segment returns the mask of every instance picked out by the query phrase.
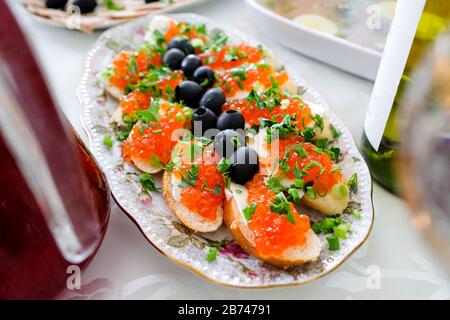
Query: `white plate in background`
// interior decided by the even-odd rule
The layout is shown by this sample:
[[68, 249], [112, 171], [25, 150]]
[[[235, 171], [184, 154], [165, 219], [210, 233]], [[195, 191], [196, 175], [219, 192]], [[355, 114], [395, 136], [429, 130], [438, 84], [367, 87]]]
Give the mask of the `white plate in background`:
[[351, 73], [370, 80], [375, 80], [382, 54], [374, 49], [369, 48], [356, 44], [345, 39], [323, 33], [300, 25], [270, 10], [263, 5], [263, 0], [245, 0], [254, 14], [255, 21], [255, 25], [270, 37], [290, 48], [303, 54]]

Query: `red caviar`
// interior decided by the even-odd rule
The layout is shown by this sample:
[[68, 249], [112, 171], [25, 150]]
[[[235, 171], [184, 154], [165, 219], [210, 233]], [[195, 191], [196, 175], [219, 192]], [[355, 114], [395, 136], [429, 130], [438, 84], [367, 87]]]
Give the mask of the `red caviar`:
[[152, 95], [148, 93], [144, 93], [140, 91], [137, 90], [132, 92], [127, 95], [120, 101], [120, 105], [119, 105], [121, 109], [124, 114], [134, 115], [136, 111], [141, 110], [148, 109], [150, 104], [151, 96]]
[[115, 56], [112, 63], [112, 74], [108, 80], [110, 84], [122, 90], [129, 84], [133, 84], [139, 81], [140, 77], [140, 73], [148, 71], [150, 66], [162, 66], [162, 59], [160, 54], [146, 49], [140, 49], [135, 56], [135, 64], [132, 65], [132, 56], [136, 53], [127, 51], [122, 51]]
[[272, 68], [264, 67], [257, 67], [259, 68], [245, 70], [245, 79], [240, 79], [239, 76], [233, 76], [233, 70], [225, 72], [224, 74], [219, 76], [221, 80], [221, 87], [227, 98], [231, 98], [236, 95], [240, 91], [244, 90], [246, 91], [250, 91], [258, 81], [264, 88], [270, 88], [272, 84], [272, 80], [276, 82], [280, 85], [282, 85], [288, 81], [288, 76], [286, 72], [276, 73]]
[[255, 238], [257, 252], [264, 255], [276, 255], [293, 246], [302, 246], [306, 241], [306, 237], [305, 233], [310, 229], [310, 224], [309, 217], [303, 214], [299, 214], [292, 203], [289, 204], [296, 223], [292, 223], [280, 215], [275, 213], [270, 210], [271, 203], [276, 194], [269, 189], [265, 184], [263, 175], [257, 174], [252, 180], [246, 184], [248, 195], [247, 199], [249, 204], [253, 203], [256, 205], [256, 209], [251, 219], [248, 224], [249, 228], [253, 231]]
[[284, 109], [280, 106], [275, 106], [272, 111], [269, 108], [263, 109], [258, 108], [254, 102], [243, 99], [230, 100], [226, 102], [222, 108], [223, 111], [230, 110], [237, 110], [241, 112], [244, 117], [245, 121], [249, 126], [258, 125], [259, 123], [259, 118], [268, 119], [277, 122], [281, 122], [286, 115], [296, 115], [296, 125], [299, 130], [304, 130], [305, 127], [313, 123], [311, 110], [307, 104], [298, 99], [290, 98], [289, 101], [289, 105]]
[[[297, 167], [302, 170], [309, 165], [309, 168], [303, 173], [307, 173], [302, 178], [305, 184], [313, 181], [312, 189], [320, 195], [324, 195], [328, 191], [337, 183], [342, 182], [342, 174], [338, 171], [333, 171], [335, 166], [329, 155], [324, 152], [319, 150], [315, 145], [308, 143], [299, 144], [292, 139], [279, 140], [280, 157], [283, 157], [287, 149], [295, 145], [299, 145], [306, 151], [307, 157], [303, 158], [293, 150], [290, 150], [287, 162], [288, 167], [291, 168], [286, 174], [289, 179], [295, 179], [293, 168]], [[309, 164], [313, 161], [317, 162], [321, 167]]]
[[[120, 102], [120, 107], [123, 113], [132, 115], [139, 110], [148, 109], [149, 107], [150, 100], [152, 96], [150, 93], [143, 92], [136, 90], [131, 92], [123, 98]], [[156, 87], [161, 90], [161, 94], [159, 98], [166, 98], [168, 89], [174, 91], [177, 85], [181, 82], [183, 77], [182, 72], [175, 71], [177, 72], [172, 73], [169, 78], [161, 79], [157, 83]]]
[[175, 23], [177, 22], [171, 21], [169, 24], [168, 28], [164, 36], [164, 41], [167, 43], [175, 37], [181, 35], [188, 37], [190, 39], [198, 38], [204, 40], [205, 40], [205, 37], [199, 33], [197, 29], [183, 22]]
[[[217, 164], [219, 160], [218, 156], [213, 151], [212, 147], [206, 145], [202, 154], [196, 156], [193, 163], [195, 163], [198, 169], [198, 176], [195, 182], [195, 186], [184, 186], [181, 191], [181, 201], [189, 210], [198, 214], [208, 220], [214, 221], [217, 217], [217, 209], [222, 206], [222, 202], [225, 196], [224, 189], [224, 183], [222, 175], [217, 168]], [[192, 170], [192, 164], [186, 163], [182, 163], [179, 167], [174, 170], [174, 175], [180, 179], [182, 176], [186, 177], [186, 171]], [[204, 154], [208, 152], [212, 153], [209, 156]], [[184, 152], [181, 150], [177, 150], [177, 152]]]
[[186, 118], [181, 105], [171, 105], [166, 102], [160, 102], [159, 122], [153, 122], [146, 124], [136, 124], [130, 133], [130, 137], [122, 144], [122, 151], [125, 160], [129, 161], [133, 158], [143, 159], [152, 161], [152, 156], [156, 156], [159, 161], [165, 164], [169, 162], [172, 150], [177, 141], [172, 136], [175, 130], [184, 128], [189, 122]]
[[[227, 45], [217, 51], [213, 51], [204, 53], [200, 55], [203, 64], [209, 66], [212, 70], [222, 69], [227, 70], [238, 67], [244, 64], [249, 63], [255, 63], [260, 62], [263, 56], [263, 52], [261, 49], [255, 48], [247, 44], [243, 43], [236, 46]], [[233, 51], [237, 52], [233, 55], [235, 59], [229, 59], [229, 58]]]

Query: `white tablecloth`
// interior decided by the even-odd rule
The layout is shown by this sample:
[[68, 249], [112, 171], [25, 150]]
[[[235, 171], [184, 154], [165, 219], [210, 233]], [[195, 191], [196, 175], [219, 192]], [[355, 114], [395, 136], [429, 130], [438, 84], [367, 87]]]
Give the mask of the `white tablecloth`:
[[[450, 284], [448, 276], [440, 266], [428, 246], [411, 226], [408, 211], [404, 203], [375, 184], [373, 193], [376, 219], [371, 236], [358, 252], [336, 271], [321, 279], [303, 286], [275, 289], [250, 291], [220, 287], [205, 280], [165, 258], [147, 242], [135, 226], [117, 206], [113, 204], [110, 223], [105, 239], [95, 259], [82, 274], [84, 292], [67, 291], [61, 297], [91, 298], [194, 299], [380, 299], [407, 299], [450, 298]], [[359, 141], [363, 128], [363, 121], [373, 85], [372, 83], [307, 58], [281, 46], [258, 31], [252, 20], [252, 15], [243, 0], [213, 0], [184, 10], [204, 15], [237, 28], [257, 38], [273, 49], [277, 56], [294, 68], [314, 87], [318, 90], [350, 129], [355, 138]], [[79, 119], [80, 109], [75, 92], [82, 73], [82, 65], [86, 55], [98, 37], [98, 33], [89, 35], [44, 25], [33, 20], [17, 3], [13, 8], [35, 47], [48, 81], [57, 101], [76, 129], [82, 133]]]

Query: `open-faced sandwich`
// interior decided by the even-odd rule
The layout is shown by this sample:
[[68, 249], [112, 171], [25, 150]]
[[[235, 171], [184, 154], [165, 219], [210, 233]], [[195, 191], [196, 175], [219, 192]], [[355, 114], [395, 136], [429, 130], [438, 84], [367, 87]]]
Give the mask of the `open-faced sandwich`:
[[338, 134], [322, 110], [304, 101], [293, 82], [267, 49], [246, 43], [229, 43], [227, 36], [219, 30], [208, 31], [204, 25], [176, 21], [166, 17], [158, 16], [153, 18], [145, 37], [146, 43], [135, 51], [125, 51], [117, 54], [104, 75], [107, 91], [118, 100], [118, 107], [111, 118], [118, 132], [123, 159], [147, 174], [163, 171], [162, 192], [168, 206], [185, 226], [196, 232], [211, 232], [217, 230], [224, 221], [233, 238], [247, 251], [263, 261], [281, 267], [289, 267], [317, 260], [322, 250], [322, 242], [313, 230], [309, 216], [295, 204], [300, 203], [326, 215], [339, 215], [347, 208], [349, 201], [349, 187], [339, 167], [340, 150], [333, 143]]

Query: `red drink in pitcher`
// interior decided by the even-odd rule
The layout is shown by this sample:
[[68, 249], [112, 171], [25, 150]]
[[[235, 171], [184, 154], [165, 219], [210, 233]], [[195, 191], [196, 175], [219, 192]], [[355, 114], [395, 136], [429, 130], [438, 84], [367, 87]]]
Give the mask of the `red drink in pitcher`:
[[55, 106], [31, 51], [23, 34], [5, 2], [0, 0], [0, 87], [0, 299], [21, 299], [52, 298], [66, 287], [67, 275], [67, 266], [76, 264], [83, 268], [96, 252], [105, 232], [109, 216], [109, 191], [103, 175], [92, 157], [75, 134], [65, 118]]

